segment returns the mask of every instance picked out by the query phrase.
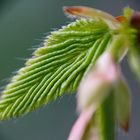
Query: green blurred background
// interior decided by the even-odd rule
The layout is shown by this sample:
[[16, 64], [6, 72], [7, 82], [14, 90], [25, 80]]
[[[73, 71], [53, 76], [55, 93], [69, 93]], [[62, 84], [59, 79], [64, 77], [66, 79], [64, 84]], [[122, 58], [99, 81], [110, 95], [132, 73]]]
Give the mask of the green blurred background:
[[[98, 0], [97, 1], [93, 0], [0, 0], [0, 80], [1, 78], [0, 85], [2, 88], [7, 82], [10, 77], [21, 67], [23, 66], [26, 59], [31, 57], [32, 49], [37, 47], [48, 32], [55, 30], [63, 25], [65, 25], [71, 21], [63, 14], [62, 8], [63, 6], [78, 5], [82, 5], [89, 6], [104, 10], [114, 15], [120, 15], [122, 8], [128, 5], [137, 10], [140, 10], [140, 1], [138, 0]], [[75, 99], [75, 95], [65, 95], [64, 97], [60, 98], [55, 102], [51, 103], [47, 106], [30, 114], [18, 119], [11, 120], [7, 122], [0, 122], [0, 140], [66, 140], [72, 125], [77, 117], [75, 110], [76, 106]], [[125, 59], [122, 64], [123, 70], [127, 78], [132, 90], [133, 94], [133, 106], [131, 126], [129, 134], [125, 134], [118, 130], [117, 133], [119, 140], [140, 140], [140, 97], [139, 90], [140, 92], [140, 87], [136, 79], [129, 70]]]

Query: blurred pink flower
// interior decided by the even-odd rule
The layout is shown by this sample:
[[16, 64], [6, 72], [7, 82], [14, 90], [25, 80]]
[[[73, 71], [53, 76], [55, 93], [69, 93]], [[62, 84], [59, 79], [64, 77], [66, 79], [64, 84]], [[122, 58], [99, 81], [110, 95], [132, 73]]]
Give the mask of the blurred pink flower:
[[92, 108], [88, 108], [87, 110], [81, 113], [81, 114], [72, 128], [71, 132], [69, 136], [68, 140], [83, 140], [85, 137], [86, 135], [86, 139], [91, 140], [89, 139], [94, 140], [92, 139], [97, 140], [97, 135], [94, 131], [94, 133], [89, 131], [88, 132], [89, 126], [93, 118], [94, 113], [96, 110]]
[[87, 107], [92, 106], [97, 108], [108, 95], [110, 93], [109, 91], [113, 84], [117, 81], [120, 76], [120, 70], [119, 66], [115, 63], [111, 55], [107, 53], [106, 53], [102, 55], [97, 62], [95, 68], [91, 70], [88, 74], [83, 80], [80, 85], [79, 88], [77, 96], [78, 104], [78, 111], [82, 111], [86, 109]]
[[[78, 119], [73, 127], [69, 136], [68, 140], [83, 140], [85, 136], [88, 137], [87, 140], [94, 140], [98, 140], [98, 134], [96, 130], [95, 132], [95, 126], [89, 126], [94, 123], [93, 122], [94, 114], [98, 108], [103, 102], [109, 94], [114, 94], [115, 102], [115, 111], [116, 119], [123, 129], [126, 131], [128, 130], [128, 126], [130, 113], [130, 99], [128, 87], [123, 78], [121, 72], [119, 65], [115, 62], [111, 54], [107, 53], [104, 53], [99, 59], [96, 64], [95, 66], [82, 81], [79, 87], [77, 97], [77, 109], [80, 114], [80, 115]], [[113, 88], [114, 93], [110, 92]]]

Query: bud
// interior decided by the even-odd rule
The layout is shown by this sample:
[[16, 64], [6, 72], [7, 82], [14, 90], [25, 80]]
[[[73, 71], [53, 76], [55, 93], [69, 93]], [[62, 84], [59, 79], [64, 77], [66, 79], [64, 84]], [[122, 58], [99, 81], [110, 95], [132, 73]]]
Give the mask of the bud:
[[93, 127], [88, 127], [92, 124], [93, 120], [93, 116], [95, 112], [96, 111], [92, 108], [88, 108], [86, 111], [82, 112], [76, 122], [72, 128], [72, 129], [68, 138], [68, 140], [83, 140], [85, 137], [86, 135], [86, 139], [97, 140], [98, 140], [97, 137], [98, 137], [97, 132]]
[[[137, 30], [136, 37], [136, 43], [140, 44], [140, 12], [134, 12], [131, 17], [130, 21], [130, 25]], [[140, 45], [136, 46], [139, 47], [139, 46]], [[138, 49], [138, 48], [137, 47], [137, 49]]]
[[131, 26], [135, 28], [136, 29], [140, 30], [140, 12], [134, 12], [131, 17], [130, 22]]
[[92, 106], [93, 108], [97, 108], [104, 100], [109, 94], [110, 92], [110, 88], [112, 88], [114, 82], [115, 83], [117, 81], [120, 74], [120, 72], [119, 68], [115, 63], [112, 57], [109, 53], [106, 53], [102, 55], [97, 62], [97, 63], [94, 69], [84, 78], [79, 87], [77, 98], [78, 102], [78, 111], [83, 111], [87, 109], [88, 107]]

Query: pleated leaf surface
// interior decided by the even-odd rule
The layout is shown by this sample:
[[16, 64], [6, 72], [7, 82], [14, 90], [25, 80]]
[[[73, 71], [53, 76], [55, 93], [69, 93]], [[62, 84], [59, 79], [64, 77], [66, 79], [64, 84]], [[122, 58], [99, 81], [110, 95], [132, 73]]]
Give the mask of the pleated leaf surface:
[[21, 116], [36, 109], [37, 108], [47, 104], [49, 101], [53, 100], [62, 95], [66, 93], [72, 93], [76, 92], [76, 90], [80, 82], [83, 77], [90, 69], [94, 64], [96, 60], [105, 50], [109, 44], [112, 37], [111, 33], [109, 28], [105, 22], [99, 19], [80, 19], [73, 22], [68, 25], [57, 31], [52, 32], [44, 41], [43, 45], [36, 50], [33, 54], [33, 57], [26, 62], [24, 67], [19, 70], [15, 76], [11, 80], [2, 93], [0, 101], [0, 120], [4, 120]]

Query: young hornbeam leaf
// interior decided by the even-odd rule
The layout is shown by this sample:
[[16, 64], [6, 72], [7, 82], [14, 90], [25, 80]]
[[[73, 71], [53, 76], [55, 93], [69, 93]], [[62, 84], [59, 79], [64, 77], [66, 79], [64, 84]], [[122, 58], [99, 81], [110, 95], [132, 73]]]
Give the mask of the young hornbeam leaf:
[[0, 102], [0, 120], [4, 120], [9, 119], [14, 117], [18, 117], [22, 115], [32, 111], [46, 104], [50, 101], [53, 100], [67, 92], [75, 92], [82, 78], [94, 64], [99, 56], [105, 51], [112, 38], [111, 30], [108, 26], [103, 20], [99, 19], [95, 19], [81, 19], [74, 22], [68, 25], [57, 31], [52, 32], [50, 36], [45, 39], [43, 45], [35, 51], [33, 57], [27, 61], [24, 67], [18, 71], [16, 75], [12, 78], [10, 82], [5, 88], [2, 94]]
[[116, 113], [116, 117], [118, 122], [122, 128], [123, 129], [127, 132], [129, 128], [129, 124], [131, 109], [131, 101], [130, 92], [128, 87], [123, 77], [121, 77], [120, 80], [118, 80], [117, 84], [115, 86], [116, 90], [115, 91], [115, 99]]
[[107, 20], [115, 21], [115, 18], [111, 15], [110, 14], [100, 10], [84, 6], [72, 6], [70, 7], [64, 7], [64, 12], [69, 15], [71, 15], [77, 17], [93, 18], [103, 18]]
[[123, 16], [120, 16], [114, 17], [108, 13], [97, 9], [84, 6], [73, 6], [69, 7], [65, 7], [63, 8], [65, 13], [69, 16], [71, 17], [82, 18], [80, 17], [87, 18], [99, 18], [105, 20], [111, 28], [117, 28], [119, 27], [119, 23], [127, 21], [125, 20], [127, 19]]

